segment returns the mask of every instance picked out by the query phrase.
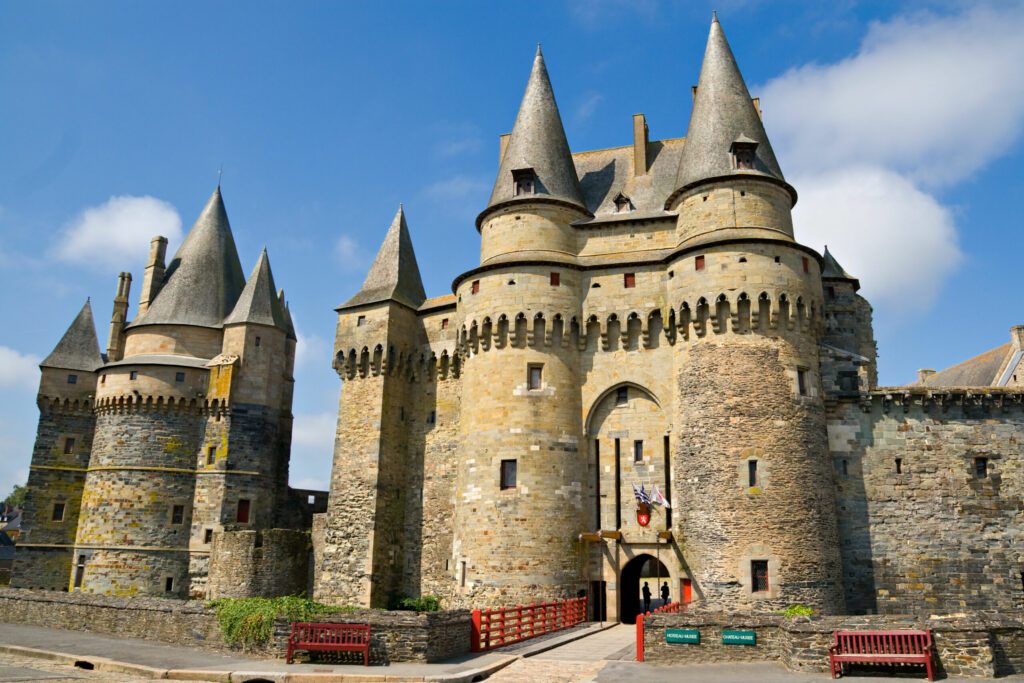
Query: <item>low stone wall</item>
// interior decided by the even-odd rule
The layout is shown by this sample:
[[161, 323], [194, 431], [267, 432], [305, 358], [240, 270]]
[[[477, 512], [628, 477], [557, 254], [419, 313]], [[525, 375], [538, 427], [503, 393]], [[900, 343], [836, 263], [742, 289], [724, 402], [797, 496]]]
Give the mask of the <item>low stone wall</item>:
[[[89, 594], [4, 588], [0, 592], [0, 621], [153, 640], [175, 645], [223, 650], [238, 650], [224, 642], [214, 610], [207, 607], [205, 602], [142, 597], [127, 598]], [[348, 614], [328, 615], [317, 620], [336, 623], [367, 623], [371, 625], [371, 663], [414, 662], [430, 662], [441, 661], [468, 652], [470, 644], [471, 614], [464, 610], [429, 613], [367, 610]], [[290, 624], [282, 619], [277, 621], [271, 641], [267, 645], [249, 653], [259, 657], [280, 658], [285, 655]]]
[[308, 579], [311, 548], [309, 531], [283, 529], [245, 530], [231, 529], [213, 534], [206, 594], [209, 599], [223, 598], [273, 597], [308, 594]]
[[[748, 661], [780, 661], [791, 670], [828, 671], [828, 650], [834, 630], [869, 630], [928, 629], [932, 632], [941, 672], [951, 676], [988, 677], [1024, 673], [1024, 615], [1008, 616], [986, 613], [977, 613], [926, 617], [904, 616], [837, 616], [784, 618], [778, 615], [755, 615], [751, 616], [706, 612], [691, 612], [676, 614], [654, 614], [644, 620], [645, 661], [654, 664], [679, 664]], [[700, 644], [671, 644], [666, 642], [666, 629], [696, 629], [700, 631]], [[753, 630], [756, 634], [756, 645], [726, 645], [722, 643], [722, 630]]]

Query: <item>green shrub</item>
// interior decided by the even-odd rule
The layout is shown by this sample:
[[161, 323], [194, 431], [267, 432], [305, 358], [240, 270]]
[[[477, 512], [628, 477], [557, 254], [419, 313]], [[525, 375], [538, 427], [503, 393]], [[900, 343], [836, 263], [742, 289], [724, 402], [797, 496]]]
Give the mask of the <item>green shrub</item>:
[[271, 638], [275, 620], [280, 617], [292, 621], [310, 621], [321, 615], [356, 611], [354, 607], [338, 607], [325, 605], [299, 596], [273, 598], [224, 598], [209, 602], [208, 606], [215, 610], [222, 635], [227, 644], [239, 646], [245, 649], [251, 649], [267, 642]]
[[396, 609], [403, 610], [421, 612], [435, 612], [440, 610], [440, 600], [437, 596], [429, 595], [425, 595], [418, 598], [402, 598], [399, 602]]
[[804, 616], [812, 616], [814, 612], [813, 608], [802, 604], [794, 604], [781, 611], [781, 614], [787, 617]]

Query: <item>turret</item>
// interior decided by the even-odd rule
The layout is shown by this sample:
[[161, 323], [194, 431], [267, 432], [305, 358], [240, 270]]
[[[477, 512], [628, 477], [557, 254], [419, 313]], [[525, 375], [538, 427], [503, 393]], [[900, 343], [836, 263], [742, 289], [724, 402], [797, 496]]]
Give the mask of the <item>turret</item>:
[[108, 361], [118, 361], [123, 357], [124, 345], [124, 329], [127, 319], [130, 289], [132, 278], [130, 273], [124, 272], [119, 274], [117, 291], [114, 300], [108, 341], [107, 354]]
[[[664, 206], [678, 212], [677, 233], [680, 249], [669, 267], [676, 276], [668, 281], [669, 300], [680, 302], [678, 314], [685, 343], [676, 346], [677, 387], [673, 463], [676, 498], [688, 501], [674, 518], [674, 531], [703, 600], [717, 608], [769, 610], [800, 602], [829, 613], [843, 608], [841, 574], [819, 362], [822, 298], [819, 255], [794, 241], [790, 209], [797, 196], [784, 178], [717, 17], [712, 22], [687, 138], [680, 157], [675, 190]], [[729, 520], [726, 530], [708, 520]]]
[[11, 584], [16, 587], [67, 590], [71, 572], [74, 543], [85, 479], [91, 453], [95, 420], [92, 410], [99, 368], [103, 365], [90, 304], [87, 300], [52, 352], [42, 362], [38, 400], [40, 419], [29, 471], [22, 537], [19, 543]]
[[498, 172], [488, 204], [476, 221], [481, 234], [481, 265], [503, 260], [537, 257], [569, 260], [575, 252], [575, 235], [569, 223], [592, 215], [587, 210], [542, 53], [539, 47], [513, 129], [503, 149]]
[[858, 279], [845, 271], [826, 246], [823, 254], [821, 275], [823, 294], [824, 335], [823, 340], [822, 379], [827, 390], [845, 393], [869, 390], [877, 386], [877, 346], [873, 336], [872, 307], [866, 299], [859, 295], [860, 284]]
[[[399, 207], [360, 291], [337, 309], [338, 317], [333, 366], [343, 379], [322, 567], [315, 590], [317, 599], [332, 603], [384, 607], [400, 592], [405, 551], [405, 516], [410, 494], [410, 479], [416, 458], [410, 438], [413, 409], [426, 410], [422, 402], [412, 400], [412, 383], [424, 381], [420, 352], [425, 336], [416, 311], [426, 299], [403, 207]], [[358, 518], [348, 514], [358, 506]]]

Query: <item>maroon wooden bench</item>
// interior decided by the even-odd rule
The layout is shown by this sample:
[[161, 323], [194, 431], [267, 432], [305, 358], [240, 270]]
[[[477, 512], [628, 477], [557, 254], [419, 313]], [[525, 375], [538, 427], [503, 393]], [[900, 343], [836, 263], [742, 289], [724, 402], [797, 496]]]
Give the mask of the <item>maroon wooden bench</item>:
[[299, 650], [310, 652], [316, 651], [331, 652], [363, 652], [364, 665], [369, 665], [370, 625], [357, 624], [293, 622], [291, 626], [291, 632], [289, 636], [286, 663], [293, 663], [295, 652]]
[[931, 630], [892, 630], [890, 631], [834, 631], [833, 642], [829, 649], [829, 660], [832, 677], [836, 678], [843, 673], [843, 665], [848, 663], [871, 664], [921, 664], [925, 665], [928, 681], [934, 681], [934, 651]]

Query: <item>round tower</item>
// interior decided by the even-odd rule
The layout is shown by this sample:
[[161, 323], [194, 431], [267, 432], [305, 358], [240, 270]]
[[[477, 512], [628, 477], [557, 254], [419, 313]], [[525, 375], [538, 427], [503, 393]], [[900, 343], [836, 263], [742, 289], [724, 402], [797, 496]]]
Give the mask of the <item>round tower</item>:
[[534, 601], [572, 597], [583, 585], [580, 549], [573, 542], [583, 530], [583, 498], [586, 470], [585, 454], [580, 451], [581, 417], [578, 348], [574, 323], [579, 318], [581, 275], [569, 265], [575, 249], [570, 223], [588, 215], [542, 55], [539, 49], [512, 133], [503, 151], [499, 172], [489, 204], [477, 221], [482, 237], [481, 266], [456, 280], [462, 373], [462, 452], [458, 462], [453, 549], [455, 589], [454, 602], [473, 606], [523, 604]]
[[669, 292], [676, 314], [677, 413], [673, 456], [675, 501], [679, 510], [675, 530], [695, 580], [695, 595], [713, 609], [774, 610], [799, 602], [829, 613], [842, 610], [843, 602], [834, 499], [819, 369], [822, 299], [819, 255], [794, 240], [790, 211], [797, 195], [784, 178], [717, 18], [712, 25], [675, 190], [664, 208], [678, 213], [677, 232], [680, 249], [670, 266]]

